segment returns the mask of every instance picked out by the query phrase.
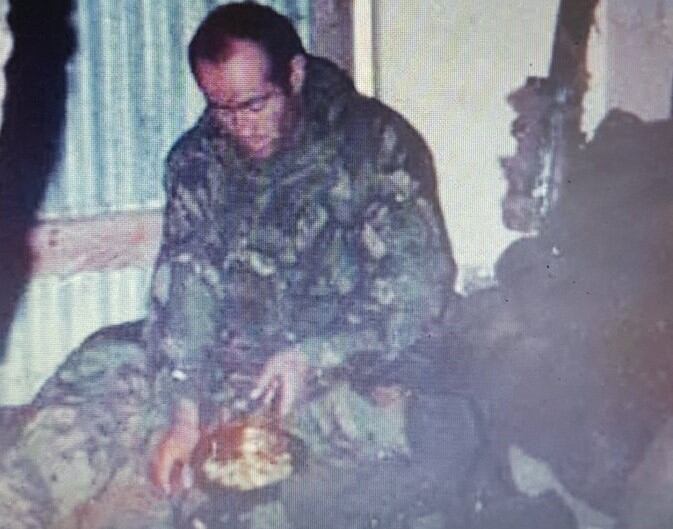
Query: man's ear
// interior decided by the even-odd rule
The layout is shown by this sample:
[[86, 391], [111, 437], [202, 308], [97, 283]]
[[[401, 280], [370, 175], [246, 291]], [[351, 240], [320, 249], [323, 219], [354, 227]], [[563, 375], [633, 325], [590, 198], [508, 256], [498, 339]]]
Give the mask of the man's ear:
[[306, 75], [306, 68], [307, 60], [305, 55], [301, 54], [297, 54], [290, 60], [290, 69], [289, 84], [292, 95], [296, 95], [300, 94], [304, 84]]

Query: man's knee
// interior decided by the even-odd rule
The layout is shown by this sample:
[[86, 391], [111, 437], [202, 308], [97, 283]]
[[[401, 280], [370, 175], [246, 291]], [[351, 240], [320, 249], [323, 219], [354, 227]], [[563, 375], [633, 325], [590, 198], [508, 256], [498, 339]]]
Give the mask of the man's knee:
[[476, 409], [468, 398], [452, 394], [442, 395], [416, 395], [411, 399], [408, 415], [408, 435], [412, 461], [428, 469], [428, 478], [434, 478], [441, 482], [461, 486], [468, 476], [469, 471], [483, 441]]
[[[152, 379], [146, 365], [144, 348], [136, 333], [126, 325], [98, 332], [75, 350], [43, 387], [30, 406], [0, 462], [0, 474], [14, 485], [0, 501], [8, 500], [11, 491], [16, 492], [16, 505], [35, 510], [48, 512], [55, 517], [61, 516], [99, 493], [120, 467], [129, 465], [142, 470], [145, 444], [152, 427]], [[25, 492], [33, 489], [43, 491], [39, 497]]]
[[102, 396], [106, 392], [112, 391], [113, 382], [121, 380], [131, 372], [142, 377], [149, 377], [145, 348], [140, 336], [141, 321], [103, 328], [89, 337], [75, 350], [71, 353], [42, 387], [34, 400], [33, 405], [38, 408], [56, 403], [80, 404]]

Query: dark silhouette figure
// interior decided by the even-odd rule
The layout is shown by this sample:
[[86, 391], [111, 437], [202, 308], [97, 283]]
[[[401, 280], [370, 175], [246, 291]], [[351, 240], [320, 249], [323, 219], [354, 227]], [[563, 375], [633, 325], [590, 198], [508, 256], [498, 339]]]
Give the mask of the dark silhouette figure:
[[4, 358], [9, 329], [15, 309], [31, 271], [31, 257], [26, 235], [35, 222], [35, 213], [41, 202], [48, 182], [59, 156], [65, 119], [66, 84], [66, 64], [75, 50], [76, 40], [70, 21], [73, 0], [11, 0], [8, 21], [14, 40], [11, 56], [6, 66], [7, 87], [2, 128], [0, 132], [0, 360]]

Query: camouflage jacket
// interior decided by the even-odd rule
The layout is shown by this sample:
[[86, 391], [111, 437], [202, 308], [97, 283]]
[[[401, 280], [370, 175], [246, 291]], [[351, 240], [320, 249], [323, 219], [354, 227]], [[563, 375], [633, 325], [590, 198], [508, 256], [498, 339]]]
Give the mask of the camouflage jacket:
[[263, 362], [269, 355], [295, 345], [316, 369], [345, 365], [362, 353], [373, 363], [394, 361], [440, 317], [452, 292], [455, 269], [436, 194], [436, 180], [431, 156], [421, 137], [402, 117], [377, 101], [357, 94], [351, 81], [330, 62], [310, 56], [303, 95], [304, 117], [298, 144], [266, 161], [254, 163], [239, 156], [230, 139], [217, 131], [207, 110], [196, 125], [177, 142], [167, 158], [166, 187], [168, 195], [161, 247], [153, 279], [150, 314], [145, 331], [150, 352], [161, 362], [186, 371], [223, 363], [241, 353], [248, 362]]

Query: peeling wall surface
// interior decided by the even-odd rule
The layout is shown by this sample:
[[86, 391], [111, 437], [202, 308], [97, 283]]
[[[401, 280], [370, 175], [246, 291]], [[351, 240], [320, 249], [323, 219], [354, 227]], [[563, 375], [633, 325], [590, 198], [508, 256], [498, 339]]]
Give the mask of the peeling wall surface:
[[[395, 0], [377, 0], [376, 4], [377, 82], [378, 94], [412, 121], [423, 132], [435, 155], [445, 216], [460, 269], [458, 289], [470, 290], [488, 281], [497, 257], [518, 235], [505, 229], [501, 220], [501, 200], [505, 187], [498, 159], [515, 150], [510, 128], [514, 115], [504, 99], [508, 94], [523, 84], [528, 76], [547, 76], [559, 3], [522, 0], [495, 5], [484, 1], [479, 2], [435, 0], [423, 11]], [[628, 0], [602, 0], [597, 9], [588, 49], [589, 89], [584, 99], [583, 129], [589, 138], [611, 107], [620, 106], [647, 119], [667, 117], [670, 103], [671, 53], [662, 43], [668, 39], [659, 32], [668, 27], [665, 19], [667, 11], [654, 1], [636, 5]], [[635, 28], [630, 21], [628, 31], [623, 20], [629, 20], [630, 12], [641, 13]], [[649, 37], [633, 33], [645, 29], [645, 21], [660, 33], [650, 31]], [[627, 71], [648, 70], [637, 81]], [[653, 79], [644, 84], [640, 79]]]
[[[518, 236], [502, 227], [500, 202], [505, 186], [498, 160], [515, 150], [509, 127], [514, 116], [505, 99], [508, 94], [523, 84], [528, 76], [547, 76], [559, 1], [514, 0], [506, 2], [433, 0], [421, 9], [415, 4], [398, 0], [375, 0], [375, 42], [377, 95], [404, 114], [424, 135], [435, 155], [444, 214], [460, 269], [459, 288], [489, 276], [499, 255]], [[602, 0], [596, 11], [596, 22], [591, 34], [588, 53], [589, 90], [584, 99], [583, 127], [589, 138], [609, 109], [618, 107], [645, 120], [667, 119], [671, 114], [673, 71], [673, 0]]]
[[521, 0], [504, 2], [493, 2], [486, 0], [436, 0], [423, 5], [399, 0], [376, 0], [375, 33], [378, 95], [408, 118], [423, 133], [435, 156], [444, 215], [460, 269], [459, 283], [468, 283], [490, 275], [494, 263], [501, 252], [517, 235], [503, 228], [500, 203], [505, 187], [498, 158], [512, 153], [515, 147], [509, 129], [514, 115], [505, 101], [506, 95], [523, 84], [527, 76], [545, 76], [548, 70], [558, 5], [556, 1]]

